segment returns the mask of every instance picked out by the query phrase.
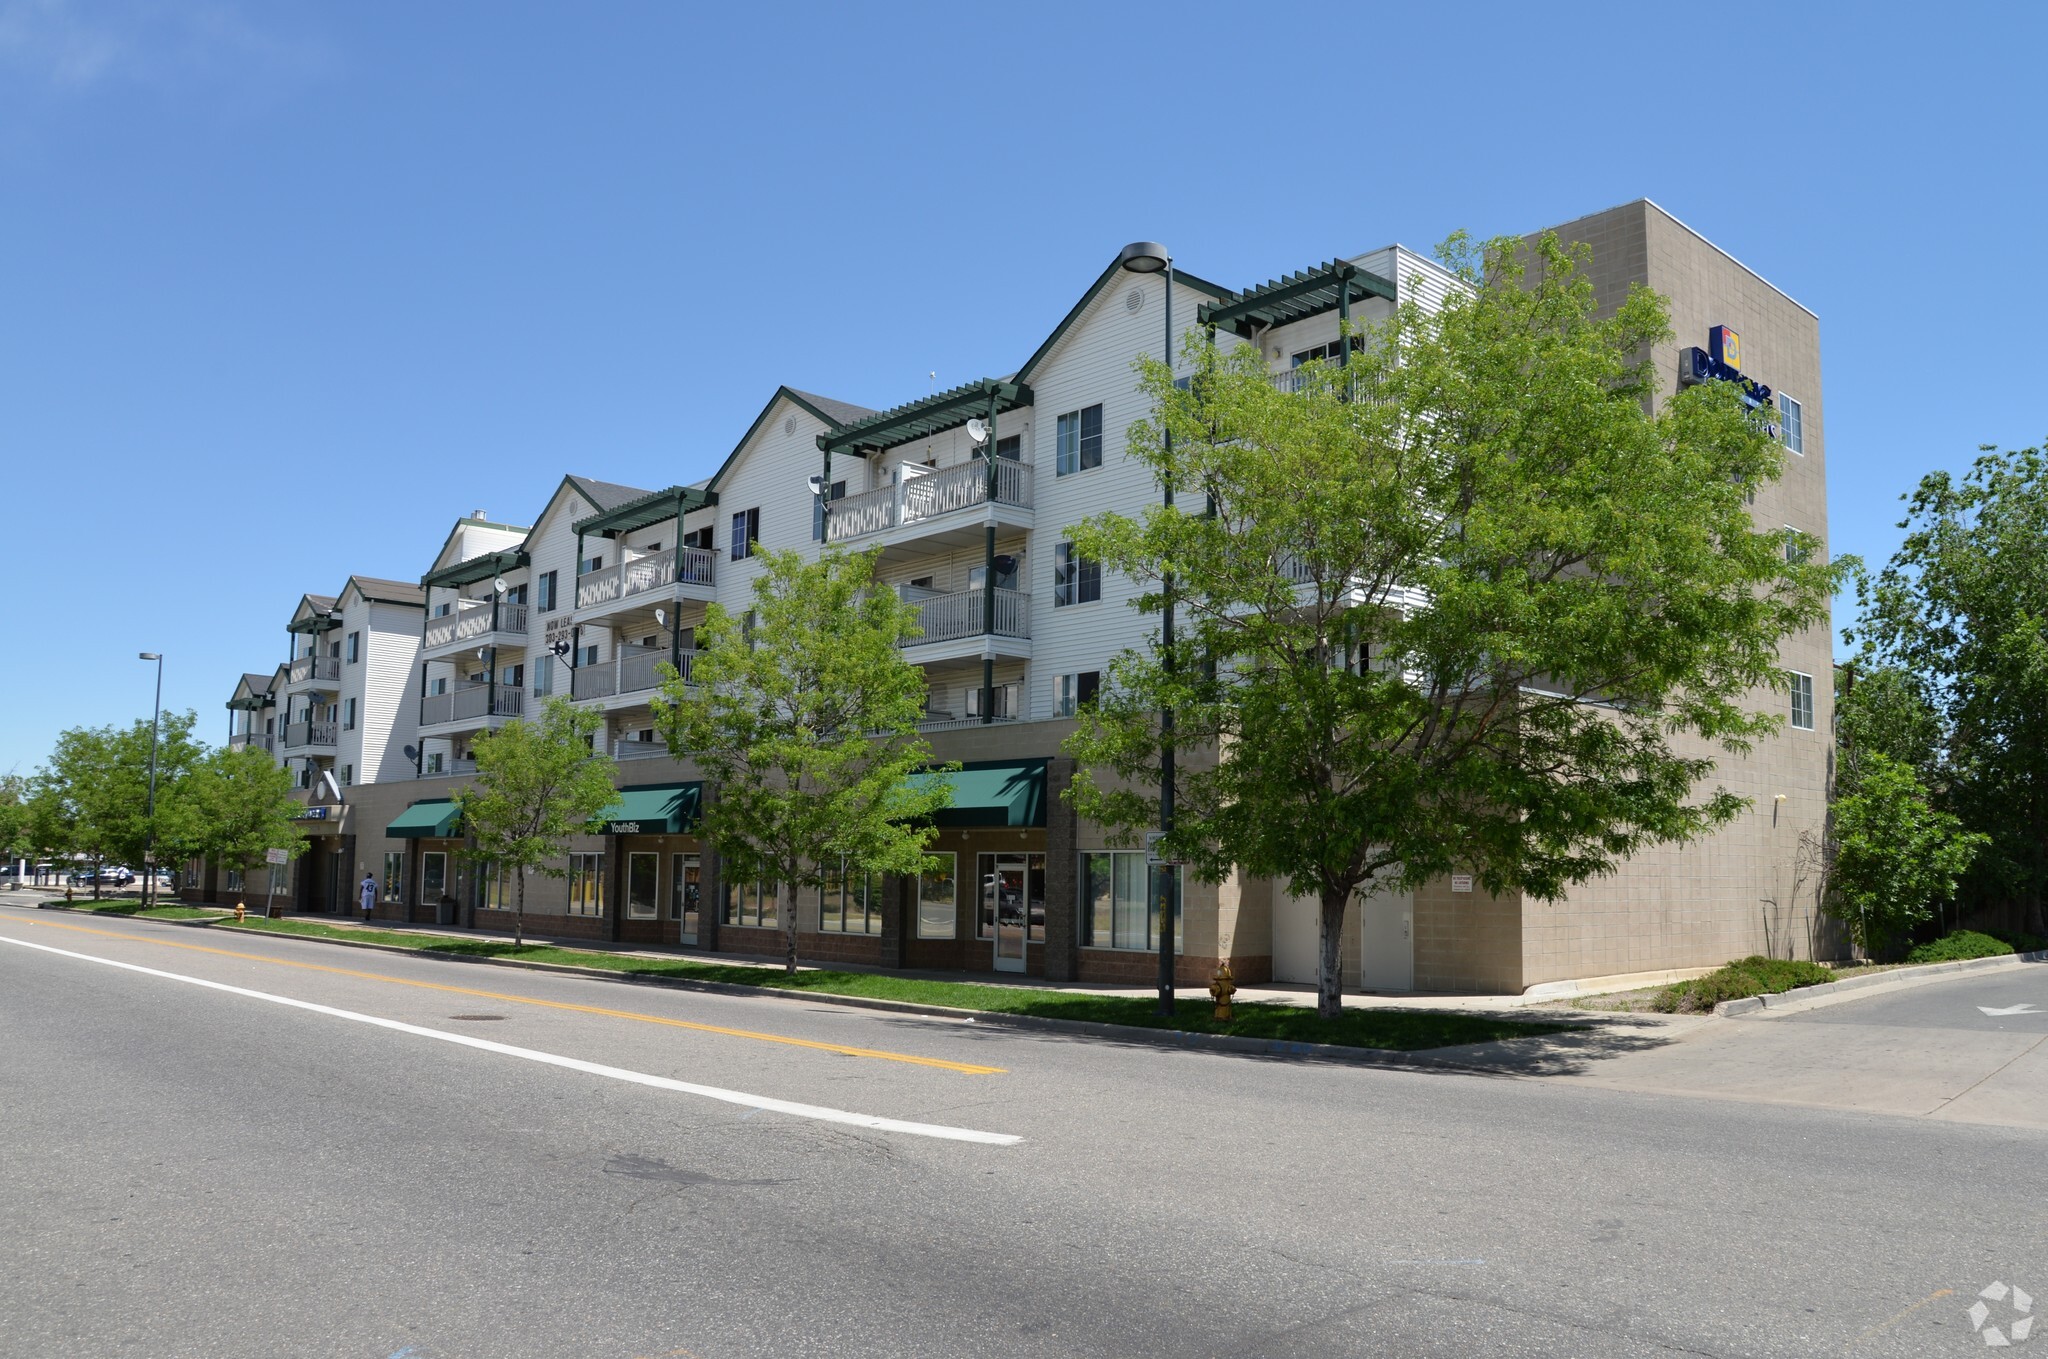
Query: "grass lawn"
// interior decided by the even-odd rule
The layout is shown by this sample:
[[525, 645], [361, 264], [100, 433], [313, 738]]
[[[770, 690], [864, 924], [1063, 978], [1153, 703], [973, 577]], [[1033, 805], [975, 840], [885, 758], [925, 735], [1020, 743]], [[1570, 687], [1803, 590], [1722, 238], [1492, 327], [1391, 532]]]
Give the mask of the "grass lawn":
[[424, 952], [525, 960], [620, 972], [822, 994], [895, 1000], [971, 1010], [1397, 1051], [1410, 1051], [1569, 1031], [1572, 1024], [1506, 1021], [1463, 1014], [1400, 1010], [1347, 1011], [1339, 1022], [1325, 1024], [1311, 1008], [1287, 1005], [1238, 1005], [1233, 1022], [1217, 1023], [1210, 1003], [1182, 1000], [1172, 1020], [1157, 1017], [1150, 997], [1119, 997], [820, 969], [789, 974], [775, 969], [654, 958], [536, 945], [517, 947], [507, 942], [333, 926], [304, 919], [251, 919], [230, 928], [391, 944]]
[[171, 905], [146, 908], [137, 900], [110, 899], [97, 902], [85, 898], [68, 903], [71, 909], [97, 913], [163, 919], [194, 919], [215, 917], [223, 913], [217, 910], [196, 908], [183, 905]]

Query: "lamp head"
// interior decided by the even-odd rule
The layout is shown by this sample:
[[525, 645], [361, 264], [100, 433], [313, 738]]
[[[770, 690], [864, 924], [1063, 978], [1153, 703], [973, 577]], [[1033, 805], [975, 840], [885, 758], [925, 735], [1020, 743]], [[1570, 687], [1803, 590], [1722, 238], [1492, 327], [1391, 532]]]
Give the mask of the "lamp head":
[[1160, 273], [1170, 266], [1170, 254], [1161, 243], [1150, 241], [1139, 241], [1127, 245], [1119, 254], [1118, 263], [1126, 271], [1142, 274]]
[[139, 652], [137, 658], [147, 661], [162, 661], [162, 653], [143, 652]]

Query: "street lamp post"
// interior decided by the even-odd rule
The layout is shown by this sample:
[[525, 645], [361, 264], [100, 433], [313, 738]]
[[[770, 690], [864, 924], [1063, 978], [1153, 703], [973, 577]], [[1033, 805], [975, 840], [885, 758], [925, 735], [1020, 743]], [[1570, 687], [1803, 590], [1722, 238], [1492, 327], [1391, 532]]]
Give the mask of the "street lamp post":
[[155, 832], [154, 805], [161, 704], [161, 689], [163, 657], [161, 653], [141, 652], [138, 659], [156, 662], [155, 698], [153, 710], [146, 813], [148, 826], [144, 864], [145, 871], [142, 898], [145, 907], [154, 904], [156, 866], [155, 861]]
[[[1159, 948], [1158, 1014], [1171, 1017], [1175, 1007], [1175, 918], [1178, 910], [1179, 884], [1171, 863], [1163, 864], [1158, 891], [1160, 913]], [[1173, 270], [1170, 252], [1158, 242], [1141, 241], [1125, 246], [1118, 259], [1123, 269], [1136, 274], [1162, 274], [1164, 285], [1164, 363], [1173, 365], [1172, 293]], [[1173, 709], [1170, 704], [1161, 706], [1161, 757], [1160, 830], [1163, 836], [1171, 835], [1174, 825], [1175, 750]], [[1170, 570], [1164, 575], [1161, 638], [1162, 663], [1171, 676], [1175, 618], [1173, 576]], [[1170, 470], [1163, 478], [1163, 505], [1170, 510], [1175, 502]], [[1169, 469], [1172, 447], [1170, 426], [1161, 431]]]

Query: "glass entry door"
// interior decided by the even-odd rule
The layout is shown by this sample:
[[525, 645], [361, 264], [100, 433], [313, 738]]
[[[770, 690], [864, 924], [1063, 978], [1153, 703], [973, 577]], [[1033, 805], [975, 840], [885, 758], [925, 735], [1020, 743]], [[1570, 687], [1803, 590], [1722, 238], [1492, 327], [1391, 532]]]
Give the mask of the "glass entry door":
[[981, 897], [978, 912], [978, 936], [991, 941], [994, 970], [1024, 972], [1030, 945], [1044, 942], [1044, 855], [1040, 853], [979, 854]]

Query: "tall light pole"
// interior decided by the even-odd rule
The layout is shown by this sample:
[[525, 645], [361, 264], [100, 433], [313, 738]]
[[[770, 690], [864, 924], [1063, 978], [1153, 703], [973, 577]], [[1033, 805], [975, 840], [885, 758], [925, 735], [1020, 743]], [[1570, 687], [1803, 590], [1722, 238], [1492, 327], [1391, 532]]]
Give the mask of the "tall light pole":
[[156, 871], [154, 846], [155, 838], [154, 804], [160, 719], [162, 668], [163, 657], [161, 653], [141, 652], [138, 659], [156, 662], [155, 700], [153, 708], [147, 807], [148, 828], [144, 860], [145, 872], [145, 885], [141, 896], [145, 906], [154, 905], [155, 877]]
[[[1160, 904], [1158, 1014], [1172, 1016], [1175, 1008], [1175, 918], [1178, 908], [1179, 882], [1171, 864], [1164, 864], [1160, 873], [1159, 900]], [[1170, 252], [1158, 242], [1142, 241], [1129, 244], [1119, 254], [1119, 264], [1132, 274], [1162, 274], [1164, 285], [1164, 345], [1162, 361], [1171, 369], [1174, 361], [1171, 295], [1174, 276]], [[1174, 791], [1175, 775], [1174, 712], [1169, 703], [1161, 708], [1161, 755], [1160, 832], [1169, 836], [1174, 826]], [[1171, 676], [1174, 638], [1174, 580], [1170, 569], [1164, 577], [1161, 634], [1162, 663]], [[1174, 494], [1170, 471], [1163, 479], [1163, 506], [1173, 508]], [[1170, 426], [1161, 430], [1169, 469], [1172, 447]]]

